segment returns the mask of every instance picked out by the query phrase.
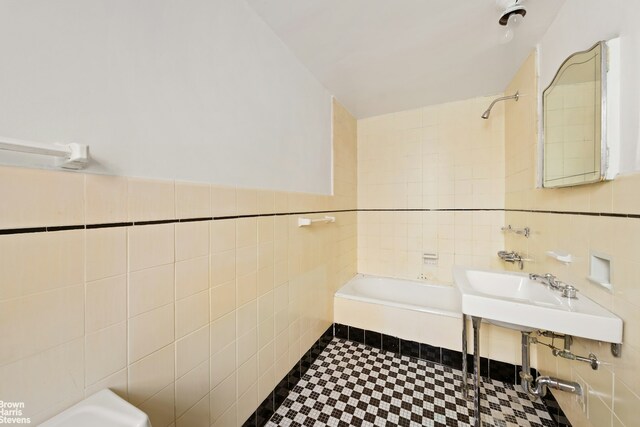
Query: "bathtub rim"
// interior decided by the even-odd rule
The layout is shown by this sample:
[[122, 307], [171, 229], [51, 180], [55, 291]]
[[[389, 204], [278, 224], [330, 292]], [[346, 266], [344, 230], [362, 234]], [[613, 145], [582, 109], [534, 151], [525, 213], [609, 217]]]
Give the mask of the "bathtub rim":
[[360, 296], [352, 295], [341, 291], [356, 279], [361, 278], [386, 279], [396, 281], [407, 282], [426, 287], [433, 287], [450, 289], [455, 293], [460, 293], [453, 284], [407, 279], [361, 273], [357, 273], [334, 293], [334, 298], [341, 298], [366, 303], [403, 309], [420, 312], [462, 319], [462, 310], [460, 306], [459, 311], [449, 310], [449, 311], [431, 307], [426, 307], [418, 305], [407, 304]]

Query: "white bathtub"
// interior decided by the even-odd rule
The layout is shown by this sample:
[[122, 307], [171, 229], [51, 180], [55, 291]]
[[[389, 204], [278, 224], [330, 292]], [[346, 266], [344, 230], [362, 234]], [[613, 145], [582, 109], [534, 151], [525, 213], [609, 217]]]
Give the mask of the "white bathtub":
[[451, 317], [461, 318], [460, 294], [457, 289], [452, 286], [428, 282], [415, 281], [358, 274], [336, 292], [335, 297], [376, 304]]
[[[341, 324], [382, 333], [406, 340], [415, 341], [453, 350], [461, 350], [462, 319], [459, 292], [453, 285], [390, 278], [358, 274], [338, 290], [334, 296], [334, 322]], [[483, 323], [481, 330], [481, 354], [486, 357], [514, 364], [520, 363], [519, 332]], [[468, 345], [473, 346], [471, 337]]]

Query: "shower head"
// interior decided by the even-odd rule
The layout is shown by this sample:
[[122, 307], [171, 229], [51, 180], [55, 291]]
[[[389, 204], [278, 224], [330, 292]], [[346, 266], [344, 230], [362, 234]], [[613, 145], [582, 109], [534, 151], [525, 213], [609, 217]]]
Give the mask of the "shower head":
[[484, 112], [481, 117], [485, 120], [489, 118], [492, 109], [495, 104], [500, 101], [512, 99], [515, 99], [515, 101], [518, 101], [519, 97], [519, 92], [517, 91], [514, 95], [501, 97], [494, 100], [490, 105]]

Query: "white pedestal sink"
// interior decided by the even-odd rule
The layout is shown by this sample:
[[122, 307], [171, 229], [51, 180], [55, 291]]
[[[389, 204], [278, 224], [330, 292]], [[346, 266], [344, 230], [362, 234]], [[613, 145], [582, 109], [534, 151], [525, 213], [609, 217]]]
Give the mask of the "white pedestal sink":
[[618, 344], [622, 342], [623, 320], [580, 293], [574, 298], [563, 297], [559, 291], [537, 281], [531, 280], [527, 274], [498, 271], [473, 269], [455, 266], [453, 270], [454, 281], [461, 294], [461, 301], [463, 324], [462, 340], [463, 360], [463, 376], [462, 389], [463, 395], [467, 397], [467, 317], [472, 317], [474, 340], [474, 400], [475, 426], [480, 427], [480, 372], [479, 328], [483, 319], [494, 324], [524, 331], [541, 330]]
[[470, 269], [456, 266], [453, 272], [454, 281], [461, 294], [462, 311], [465, 315], [480, 317], [488, 321], [522, 330], [535, 330], [539, 329], [584, 338], [612, 343], [621, 343], [623, 322], [620, 318], [580, 293], [574, 298], [565, 298], [557, 291], [539, 282], [531, 280], [527, 274], [487, 270]]

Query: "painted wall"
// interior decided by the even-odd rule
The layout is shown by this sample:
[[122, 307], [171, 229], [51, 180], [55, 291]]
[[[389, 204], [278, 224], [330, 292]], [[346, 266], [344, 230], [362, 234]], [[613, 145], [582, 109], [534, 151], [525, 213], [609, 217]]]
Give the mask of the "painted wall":
[[[325, 193], [331, 192], [331, 99], [324, 87], [309, 73], [244, 0], [194, 0], [187, 3], [168, 0], [114, 1], [104, 0], [5, 1], [0, 4], [0, 91], [0, 136], [45, 142], [79, 142], [89, 144], [94, 161], [89, 172], [139, 177], [183, 180], [249, 187]], [[50, 167], [50, 160], [0, 152], [0, 163]]]
[[[538, 367], [543, 374], [580, 382], [585, 390], [584, 402], [565, 392], [554, 392], [555, 397], [574, 426], [587, 426], [600, 427], [637, 425], [637, 409], [640, 405], [640, 373], [637, 368], [640, 361], [640, 295], [638, 284], [640, 273], [640, 246], [638, 238], [640, 234], [640, 198], [640, 174], [629, 174], [608, 182], [563, 189], [535, 189], [537, 155], [537, 99], [533, 96], [523, 96], [518, 103], [507, 103], [505, 109], [506, 206], [510, 209], [532, 211], [528, 212], [506, 211], [506, 223], [531, 227], [531, 236], [528, 240], [521, 236], [509, 235], [505, 237], [505, 247], [523, 254], [530, 262], [525, 262], [525, 271], [539, 273], [552, 272], [561, 280], [576, 286], [581, 295], [586, 295], [622, 318], [624, 322], [623, 350], [621, 358], [614, 358], [607, 343], [576, 339], [572, 348], [576, 354], [587, 355], [592, 351], [602, 362], [598, 370], [594, 371], [586, 364], [554, 357], [546, 347], [538, 346]], [[611, 293], [587, 280], [589, 273], [589, 256], [592, 251], [610, 255], [613, 259], [611, 281], [615, 290]], [[518, 89], [523, 93], [536, 93], [536, 58], [533, 52], [505, 91], [509, 93]], [[575, 261], [566, 266], [545, 255], [548, 250], [567, 252], [575, 256]], [[630, 124], [622, 131], [628, 133]], [[559, 212], [552, 214], [539, 211]]]
[[575, 52], [587, 49], [600, 40], [606, 40], [617, 37], [621, 37], [621, 77], [620, 114], [621, 137], [620, 168], [621, 172], [628, 172], [640, 170], [640, 145], [638, 141], [640, 137], [640, 83], [637, 77], [640, 73], [640, 29], [637, 24], [637, 18], [640, 14], [640, 3], [632, 1], [614, 0], [609, 1], [591, 0], [566, 0], [554, 21], [550, 26], [540, 42], [540, 91], [548, 86], [560, 65], [566, 57]]
[[[149, 414], [153, 427], [241, 426], [289, 372], [333, 321], [333, 293], [356, 272], [356, 212], [335, 212], [336, 223], [299, 229], [295, 212], [335, 211], [355, 208], [356, 120], [337, 103], [334, 108], [335, 196], [263, 190], [7, 167], [0, 167], [0, 336], [0, 400], [25, 402], [24, 414], [35, 425], [100, 389], [110, 388]], [[108, 227], [16, 231], [15, 228], [95, 224], [111, 223]], [[213, 217], [232, 216], [226, 219], [179, 222], [174, 219]], [[163, 223], [128, 225], [124, 222], [157, 221]]]

